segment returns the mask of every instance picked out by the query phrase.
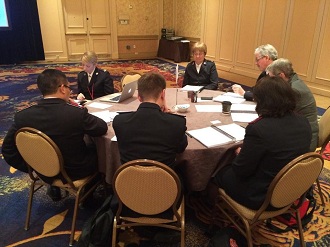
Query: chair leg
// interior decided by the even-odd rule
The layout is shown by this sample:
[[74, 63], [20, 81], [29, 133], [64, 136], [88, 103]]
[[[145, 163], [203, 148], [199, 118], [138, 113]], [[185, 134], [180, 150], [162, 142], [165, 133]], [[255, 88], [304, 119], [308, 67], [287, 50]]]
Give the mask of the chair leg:
[[73, 246], [74, 242], [75, 230], [76, 221], [77, 217], [79, 204], [80, 200], [80, 194], [78, 191], [78, 193], [75, 200], [74, 211], [72, 221], [71, 232], [70, 237], [69, 246]]
[[116, 240], [117, 234], [117, 224], [116, 215], [114, 218], [113, 225], [112, 240], [112, 247], [116, 247], [116, 243], [117, 239]]
[[323, 208], [325, 205], [324, 198], [322, 192], [319, 180], [318, 178], [316, 181], [318, 188], [319, 194], [322, 204]]
[[29, 229], [30, 221], [31, 212], [32, 206], [33, 196], [35, 191], [34, 190], [35, 185], [35, 181], [32, 181], [32, 182], [30, 186], [29, 197], [28, 202], [27, 213], [26, 218], [25, 225], [24, 229], [27, 230]]
[[298, 222], [298, 229], [300, 241], [300, 245], [301, 247], [305, 247], [306, 246], [305, 244], [303, 232], [303, 229], [301, 221], [300, 214], [299, 210], [296, 209], [295, 211], [296, 215], [296, 218]]
[[244, 219], [242, 219], [243, 224], [244, 223], [246, 231], [246, 238], [248, 246], [249, 247], [253, 247], [253, 243], [252, 238], [251, 229], [249, 223], [249, 222]]

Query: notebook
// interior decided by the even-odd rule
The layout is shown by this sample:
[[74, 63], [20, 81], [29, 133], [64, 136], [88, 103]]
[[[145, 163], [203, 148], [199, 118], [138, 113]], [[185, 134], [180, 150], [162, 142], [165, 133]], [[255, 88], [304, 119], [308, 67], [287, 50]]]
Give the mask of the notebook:
[[108, 102], [112, 102], [117, 103], [121, 102], [133, 96], [137, 88], [137, 80], [126, 84], [121, 93], [117, 93], [108, 95], [101, 98], [100, 97], [100, 101]]

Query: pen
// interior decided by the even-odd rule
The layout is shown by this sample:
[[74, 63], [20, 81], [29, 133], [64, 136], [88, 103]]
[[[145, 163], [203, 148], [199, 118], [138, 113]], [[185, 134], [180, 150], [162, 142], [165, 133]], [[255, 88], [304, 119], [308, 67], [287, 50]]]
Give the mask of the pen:
[[192, 138], [194, 137], [187, 132], [185, 132], [188, 137]]

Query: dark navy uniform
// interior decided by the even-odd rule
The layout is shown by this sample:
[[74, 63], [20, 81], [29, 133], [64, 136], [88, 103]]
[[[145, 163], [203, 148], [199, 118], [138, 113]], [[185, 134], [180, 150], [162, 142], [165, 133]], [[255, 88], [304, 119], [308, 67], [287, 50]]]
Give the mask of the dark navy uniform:
[[201, 65], [199, 73], [197, 71], [195, 62], [193, 61], [188, 64], [185, 70], [184, 78], [183, 83], [183, 87], [187, 85], [204, 86], [205, 90], [206, 89], [216, 90], [218, 87], [218, 79], [219, 81], [218, 74], [216, 68], [215, 63], [211, 61], [205, 59], [203, 63]]
[[[245, 99], [249, 101], [253, 101], [253, 86], [251, 90], [252, 91], [245, 91], [244, 96]], [[267, 74], [266, 71], [263, 71], [263, 73], [262, 71], [256, 81], [257, 82], [264, 77], [268, 75]]]
[[135, 159], [152, 159], [163, 163], [173, 168], [175, 162], [176, 154], [181, 153], [184, 151], [187, 145], [187, 138], [185, 134], [186, 128], [186, 121], [185, 117], [174, 114], [166, 113], [162, 112], [158, 104], [145, 102], [140, 104], [140, 105], [136, 112], [123, 113], [116, 116], [113, 121], [113, 126], [117, 138], [122, 164]]
[[280, 118], [259, 118], [249, 124], [246, 129], [246, 132], [242, 147], [240, 152], [231, 165], [222, 168], [216, 175], [215, 180], [219, 187], [223, 188], [232, 198], [241, 204], [253, 209], [259, 209], [265, 198], [269, 185], [279, 171], [293, 159], [309, 151], [311, 139], [311, 128], [309, 123], [304, 116], [296, 114], [288, 114]]
[[27, 172], [25, 164], [15, 145], [15, 134], [17, 130], [23, 127], [31, 127], [40, 130], [51, 138], [57, 145], [62, 153], [64, 161], [64, 167], [70, 178], [74, 180], [82, 178], [89, 175], [97, 169], [97, 157], [95, 148], [89, 150], [84, 141], [84, 135], [97, 136], [103, 135], [108, 131], [108, 126], [103, 120], [88, 113], [87, 109], [73, 106], [58, 98], [41, 99], [37, 104], [18, 112], [15, 114], [14, 123], [9, 130], [4, 140], [2, 147], [2, 152], [5, 159], [8, 164], [22, 171]]
[[81, 93], [84, 95], [87, 100], [91, 100], [100, 97], [110, 94], [114, 93], [114, 89], [113, 80], [111, 77], [109, 72], [105, 70], [100, 69], [96, 67], [92, 76], [90, 82], [88, 82], [88, 74], [84, 71], [79, 72], [78, 77], [78, 94]]

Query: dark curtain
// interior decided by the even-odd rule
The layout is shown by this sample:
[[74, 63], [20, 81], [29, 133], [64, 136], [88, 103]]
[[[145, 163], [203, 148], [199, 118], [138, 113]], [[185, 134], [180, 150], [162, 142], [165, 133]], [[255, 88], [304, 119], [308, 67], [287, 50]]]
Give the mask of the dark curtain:
[[39, 18], [36, 0], [9, 0], [9, 13], [12, 30], [0, 31], [0, 64], [13, 64], [28, 61], [44, 60], [45, 58], [40, 27]]

